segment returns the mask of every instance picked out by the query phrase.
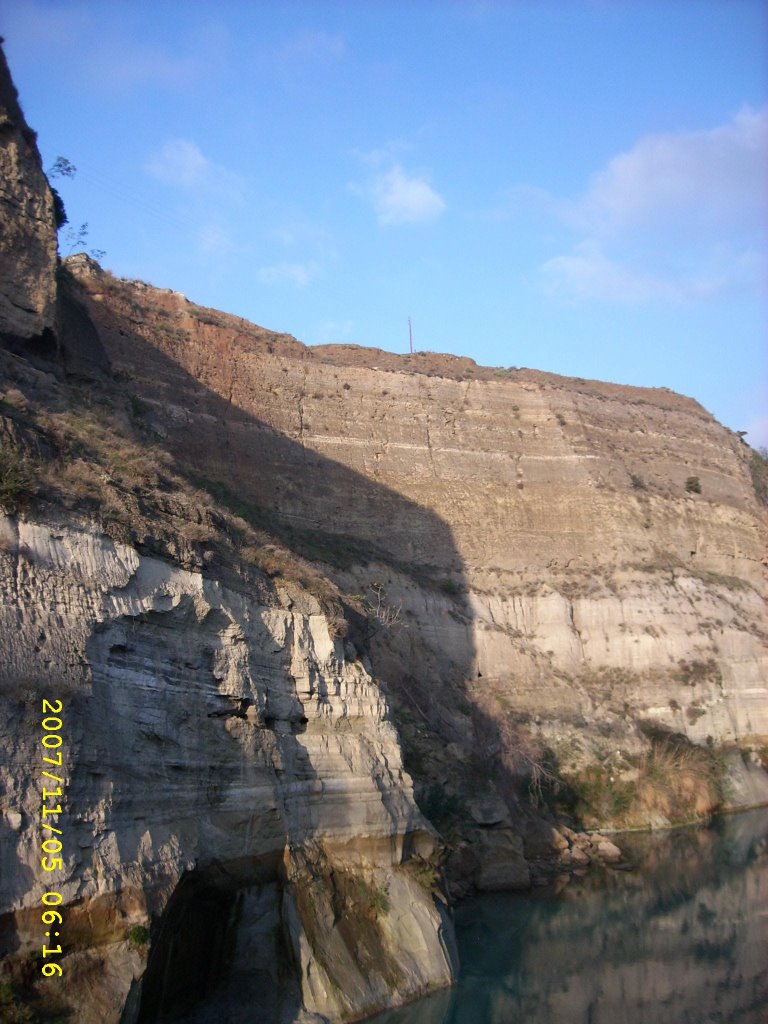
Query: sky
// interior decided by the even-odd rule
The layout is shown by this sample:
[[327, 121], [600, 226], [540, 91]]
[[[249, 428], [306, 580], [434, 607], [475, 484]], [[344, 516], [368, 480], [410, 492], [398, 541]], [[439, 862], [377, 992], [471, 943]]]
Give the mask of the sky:
[[3, 0], [0, 32], [28, 122], [37, 131], [46, 169], [63, 155], [78, 169], [74, 177], [54, 179], [71, 219], [59, 238], [63, 256], [75, 248], [79, 227], [87, 223], [87, 248], [106, 251], [101, 263], [119, 276], [142, 279], [310, 343], [353, 343], [407, 353], [409, 316], [415, 348], [470, 356], [483, 365], [530, 367], [567, 375], [676, 390], [693, 398], [755, 446], [768, 444], [768, 9], [762, 0], [263, 0], [183, 0]]

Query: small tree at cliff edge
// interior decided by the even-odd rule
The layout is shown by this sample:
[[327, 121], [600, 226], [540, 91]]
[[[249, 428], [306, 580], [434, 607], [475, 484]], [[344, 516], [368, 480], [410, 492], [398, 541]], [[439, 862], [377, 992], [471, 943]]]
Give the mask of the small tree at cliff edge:
[[[71, 228], [67, 233], [65, 241], [69, 248], [67, 255], [71, 255], [77, 249], [84, 251], [95, 260], [100, 260], [107, 254], [103, 249], [85, 249], [88, 233], [88, 223], [84, 222], [77, 230]], [[67, 158], [59, 155], [47, 172], [47, 177], [51, 179], [62, 178], [74, 178], [77, 172], [76, 166]], [[53, 196], [55, 223], [58, 232], [69, 222], [62, 198], [55, 187], [49, 185]]]

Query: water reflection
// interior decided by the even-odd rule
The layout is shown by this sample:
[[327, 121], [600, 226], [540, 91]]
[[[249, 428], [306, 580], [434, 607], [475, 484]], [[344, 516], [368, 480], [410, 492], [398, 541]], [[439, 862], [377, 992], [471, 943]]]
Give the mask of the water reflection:
[[768, 1019], [768, 813], [764, 810], [722, 819], [714, 827], [622, 838], [622, 845], [636, 866], [636, 871], [596, 873], [571, 883], [556, 899], [534, 899], [517, 895], [488, 896], [469, 902], [456, 911], [462, 974], [457, 988], [431, 997], [409, 1007], [376, 1016], [370, 1024], [666, 1024], [765, 1024]]

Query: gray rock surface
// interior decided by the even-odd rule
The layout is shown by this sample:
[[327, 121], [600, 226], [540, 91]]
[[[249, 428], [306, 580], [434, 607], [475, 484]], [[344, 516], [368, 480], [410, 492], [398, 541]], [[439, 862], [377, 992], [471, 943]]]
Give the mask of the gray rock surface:
[[470, 802], [470, 813], [473, 820], [476, 824], [488, 827], [502, 824], [511, 825], [509, 811], [505, 802], [496, 794], [490, 793], [481, 796]]
[[[408, 709], [414, 699], [433, 738], [428, 754], [437, 784], [456, 780], [474, 756], [488, 757], [487, 768], [513, 774], [523, 765], [519, 749], [549, 747], [563, 770], [576, 773], [616, 753], [637, 758], [647, 747], [641, 724], [683, 734], [696, 744], [761, 744], [768, 733], [765, 552], [766, 521], [749, 477], [749, 449], [694, 401], [660, 388], [641, 389], [527, 371], [496, 371], [429, 352], [410, 358], [342, 346], [318, 349], [214, 311], [202, 311], [175, 293], [73, 267], [87, 294], [84, 299], [115, 368], [129, 373], [148, 410], [147, 420], [177, 457], [214, 479], [222, 446], [230, 455], [230, 485], [276, 520], [330, 530], [330, 541], [381, 556], [350, 560], [334, 577], [347, 592], [368, 595], [381, 584], [386, 607], [399, 612], [401, 628], [382, 629], [371, 646], [372, 667]], [[693, 473], [702, 480], [702, 495], [686, 493], [684, 480]]]
[[[172, 952], [164, 948], [163, 923], [173, 905], [192, 931], [203, 927], [194, 907], [242, 904], [233, 940], [242, 943], [253, 926], [244, 894], [269, 880], [279, 888], [280, 913], [294, 961], [301, 965], [297, 1007], [335, 1020], [406, 999], [452, 981], [449, 928], [429, 893], [408, 874], [409, 848], [432, 841], [414, 800], [384, 697], [360, 663], [347, 663], [322, 614], [257, 603], [252, 597], [89, 532], [5, 517], [0, 564], [3, 717], [1, 744], [10, 756], [2, 770], [4, 819], [0, 831], [0, 907], [4, 913], [5, 952], [22, 957], [39, 945], [39, 898], [50, 886], [60, 893], [83, 954], [59, 994], [72, 994], [82, 1024], [115, 1021], [144, 968], [137, 956], [125, 957], [125, 940], [132, 925], [147, 925], [154, 931], [149, 967], [156, 975]], [[66, 780], [63, 869], [46, 876], [39, 861], [40, 777], [41, 699], [62, 700], [63, 774]], [[357, 919], [365, 921], [365, 941], [374, 944], [380, 978], [359, 971]], [[176, 993], [160, 985], [150, 997], [176, 1010]], [[348, 905], [337, 902], [341, 876], [351, 893]], [[174, 895], [196, 879], [195, 900]], [[81, 1005], [83, 990], [92, 991], [92, 1011]], [[330, 937], [338, 952], [322, 959]], [[345, 935], [332, 925], [347, 919]], [[218, 917], [205, 927], [214, 934]]]

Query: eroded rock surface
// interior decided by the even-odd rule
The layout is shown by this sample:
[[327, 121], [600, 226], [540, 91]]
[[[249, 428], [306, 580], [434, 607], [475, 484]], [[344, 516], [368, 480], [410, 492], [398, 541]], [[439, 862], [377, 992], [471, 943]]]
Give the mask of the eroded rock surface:
[[[41, 939], [39, 895], [53, 886], [64, 895], [67, 916], [65, 977], [31, 985], [51, 1015], [73, 1013], [79, 1024], [267, 1019], [284, 1022], [347, 1020], [450, 983], [456, 969], [450, 923], [435, 892], [434, 834], [417, 809], [389, 709], [393, 705], [430, 815], [466, 819], [449, 865], [459, 893], [529, 885], [542, 879], [541, 859], [580, 867], [618, 856], [603, 837], [568, 839], [535, 817], [554, 762], [566, 777], [599, 767], [603, 781], [625, 786], [596, 806], [598, 820], [616, 814], [615, 797], [637, 782], [653, 735], [676, 735], [723, 762], [732, 804], [762, 803], [767, 790], [759, 751], [767, 744], [765, 518], [750, 485], [747, 447], [693, 401], [660, 389], [625, 388], [528, 371], [495, 371], [427, 352], [404, 358], [348, 346], [316, 349], [136, 281], [119, 281], [84, 257], [71, 260], [57, 319], [52, 198], [10, 80], [0, 68], [0, 156], [4, 190], [0, 224], [0, 334], [90, 379], [77, 395], [53, 361], [47, 370], [4, 352], [0, 436], [6, 449], [8, 512], [0, 521], [2, 744], [7, 754], [0, 811], [0, 949], [13, 978], [29, 989]], [[50, 877], [40, 870], [40, 701], [62, 700], [66, 789], [64, 867]], [[712, 786], [697, 794], [694, 779], [689, 807], [702, 816], [724, 799]], [[677, 809], [649, 797], [644, 824], [667, 825]], [[312, 580], [333, 601], [333, 615], [309, 593]], [[688, 783], [701, 764], [686, 750]], [[278, 586], [287, 564], [294, 583]]]
[[[153, 1020], [158, 1008], [171, 1015], [189, 1011], [191, 964], [207, 965], [190, 994], [206, 1001], [231, 984], [229, 949], [258, 930], [257, 918], [265, 913], [280, 925], [282, 952], [275, 969], [289, 976], [290, 963], [300, 964], [300, 974], [276, 996], [261, 967], [248, 982], [248, 1003], [277, 999], [287, 1020], [304, 1009], [330, 1020], [348, 1019], [452, 981], [450, 925], [426, 888], [409, 874], [409, 857], [432, 852], [433, 839], [416, 806], [383, 695], [361, 664], [347, 662], [320, 609], [288, 599], [270, 604], [91, 533], [5, 518], [1, 564], [4, 716], [2, 746], [10, 755], [4, 778], [2, 845], [3, 954], [21, 957], [40, 946], [40, 895], [53, 886], [65, 899], [69, 943], [77, 965], [56, 988], [83, 1022], [117, 1020], [130, 991], [139, 1020]], [[62, 700], [65, 799], [63, 870], [46, 876], [40, 869], [41, 699]], [[149, 993], [137, 993], [144, 964], [125, 942], [136, 924], [152, 929]], [[166, 921], [166, 913], [180, 915], [185, 944]], [[364, 970], [366, 944], [376, 970]]]
[[[571, 775], [611, 758], [608, 774], [631, 782], [650, 729], [683, 736], [697, 745], [765, 745], [768, 728], [765, 555], [767, 522], [751, 485], [748, 447], [692, 400], [663, 389], [631, 388], [528, 371], [491, 371], [464, 360], [427, 353], [406, 357], [348, 347], [305, 348], [294, 339], [194, 305], [178, 294], [116, 279], [83, 262], [72, 268], [86, 289], [88, 305], [109, 354], [147, 404], [147, 420], [176, 454], [211, 482], [221, 481], [220, 452], [227, 452], [227, 487], [266, 513], [270, 525], [332, 566], [341, 589], [367, 597], [378, 617], [369, 645], [374, 669], [399, 701], [408, 748], [433, 766], [432, 780], [451, 789], [463, 775], [463, 793], [475, 796], [467, 767], [478, 752], [485, 753], [508, 802], [519, 778], [530, 778], [545, 750]], [[665, 814], [648, 813], [648, 824], [659, 824]], [[699, 480], [700, 493], [687, 487], [690, 477]]]

